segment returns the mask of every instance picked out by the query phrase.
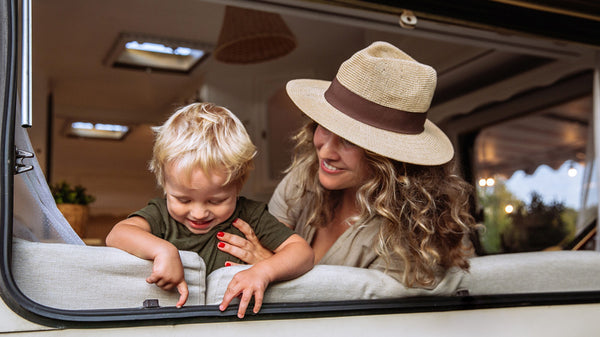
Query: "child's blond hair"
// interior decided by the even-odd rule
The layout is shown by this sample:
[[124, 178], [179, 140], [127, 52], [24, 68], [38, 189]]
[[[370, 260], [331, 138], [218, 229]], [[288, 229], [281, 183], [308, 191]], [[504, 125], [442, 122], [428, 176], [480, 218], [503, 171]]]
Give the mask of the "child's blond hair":
[[235, 184], [240, 190], [254, 165], [252, 160], [256, 153], [256, 148], [252, 142], [242, 122], [230, 111], [226, 108], [209, 103], [193, 103], [177, 110], [162, 126], [154, 128], [156, 135], [152, 159], [149, 166], [150, 170], [155, 174], [158, 184], [163, 188], [165, 183], [165, 166], [172, 165], [186, 174], [185, 178], [189, 179], [193, 170], [199, 168], [207, 174], [215, 170], [223, 171], [228, 175], [224, 185]]

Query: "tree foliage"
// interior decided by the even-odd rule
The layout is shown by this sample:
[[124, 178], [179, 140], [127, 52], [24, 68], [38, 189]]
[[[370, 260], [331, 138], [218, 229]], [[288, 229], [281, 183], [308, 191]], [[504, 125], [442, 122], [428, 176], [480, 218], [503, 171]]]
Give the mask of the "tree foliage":
[[[484, 228], [480, 233], [480, 240], [485, 254], [537, 251], [563, 245], [573, 237], [577, 214], [575, 210], [566, 207], [563, 203], [555, 201], [545, 205], [540, 193], [532, 192], [531, 201], [527, 204], [517, 198], [508, 190], [503, 182], [497, 181], [493, 188], [485, 188], [479, 189], [478, 197], [483, 210], [483, 222]], [[505, 205], [512, 205], [514, 209], [512, 213], [505, 212]]]
[[513, 252], [536, 251], [543, 250], [555, 246], [559, 246], [571, 233], [571, 229], [564, 216], [567, 211], [567, 209], [562, 202], [554, 201], [548, 204], [544, 204], [542, 197], [538, 192], [532, 192], [531, 197], [531, 201], [529, 205], [521, 205], [512, 213], [508, 216], [512, 219], [511, 223], [501, 237], [502, 247], [504, 252]]

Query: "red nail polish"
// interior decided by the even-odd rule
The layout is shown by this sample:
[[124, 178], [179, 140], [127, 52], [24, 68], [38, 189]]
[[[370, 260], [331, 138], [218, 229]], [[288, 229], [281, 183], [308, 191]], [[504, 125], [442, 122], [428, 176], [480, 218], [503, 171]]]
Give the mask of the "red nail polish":
[[225, 243], [223, 242], [219, 242], [218, 245], [219, 248], [224, 248], [225, 247]]
[[226, 262], [225, 265], [227, 267], [231, 266], [231, 263], [230, 262]]
[[222, 232], [218, 232], [217, 235], [217, 237], [223, 237], [224, 235], [224, 233]]

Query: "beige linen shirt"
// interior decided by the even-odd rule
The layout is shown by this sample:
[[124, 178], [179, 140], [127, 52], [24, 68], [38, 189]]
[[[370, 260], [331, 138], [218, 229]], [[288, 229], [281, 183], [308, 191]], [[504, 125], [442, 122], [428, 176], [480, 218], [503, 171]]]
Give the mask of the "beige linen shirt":
[[[381, 270], [401, 282], [403, 269], [400, 261], [396, 261], [386, 268], [386, 264], [383, 258], [379, 257], [374, 248], [377, 242], [381, 219], [376, 218], [366, 223], [352, 225], [341, 235], [318, 263], [326, 265], [340, 265], [373, 269]], [[294, 170], [286, 175], [277, 187], [268, 205], [269, 212], [283, 222], [289, 225], [311, 245], [316, 231], [315, 227], [305, 225], [308, 215], [309, 205], [296, 204], [292, 206], [289, 213], [286, 200], [295, 195], [299, 186], [293, 182], [297, 181], [296, 174]]]

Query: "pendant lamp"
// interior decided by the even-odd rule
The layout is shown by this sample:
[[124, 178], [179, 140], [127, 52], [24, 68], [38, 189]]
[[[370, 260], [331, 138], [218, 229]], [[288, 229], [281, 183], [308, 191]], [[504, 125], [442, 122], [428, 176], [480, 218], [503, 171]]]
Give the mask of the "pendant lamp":
[[226, 63], [235, 64], [249, 64], [269, 61], [286, 55], [296, 48], [296, 39], [279, 14], [230, 6], [226, 6], [224, 18], [216, 48], [213, 55], [216, 60]]

